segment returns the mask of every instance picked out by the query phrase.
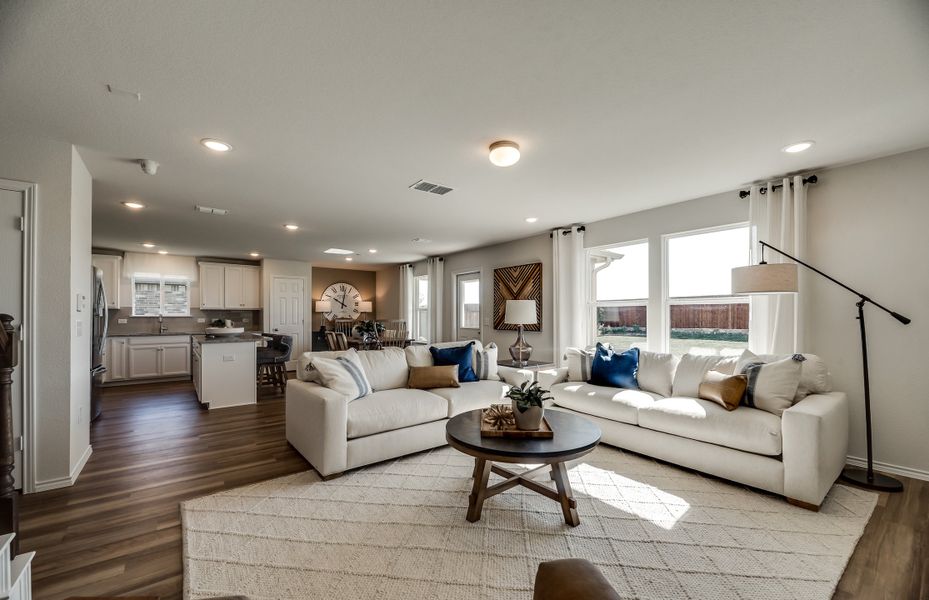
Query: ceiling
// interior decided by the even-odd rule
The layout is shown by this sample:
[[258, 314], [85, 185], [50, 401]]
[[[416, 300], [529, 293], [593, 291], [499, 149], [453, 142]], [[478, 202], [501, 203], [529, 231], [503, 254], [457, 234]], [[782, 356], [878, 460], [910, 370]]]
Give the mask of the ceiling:
[[[0, 6], [0, 129], [24, 131], [77, 144], [94, 178], [93, 242], [98, 246], [141, 251], [140, 242], [151, 241], [173, 253], [243, 258], [254, 249], [268, 257], [324, 262], [330, 245], [359, 251], [353, 265], [400, 262], [531, 235], [559, 225], [596, 220], [731, 189], [768, 176], [851, 162], [929, 145], [929, 3], [922, 1], [773, 0], [680, 2], [400, 1], [277, 2], [112, 0], [76, 3], [4, 1]], [[487, 145], [498, 139], [516, 140], [522, 148], [522, 160], [511, 168], [495, 168], [487, 159]], [[409, 189], [421, 177], [456, 189], [443, 197]], [[228, 141], [236, 150], [220, 156], [197, 144], [206, 136]], [[781, 146], [806, 138], [818, 141], [812, 149], [796, 156], [780, 152]], [[159, 160], [158, 175], [146, 176], [132, 159]], [[229, 209], [224, 218], [194, 212], [195, 204]], [[131, 212], [119, 203], [132, 198], [147, 204], [145, 211]], [[108, 94], [105, 84], [142, 95]], [[287, 221], [302, 226], [296, 234], [283, 231]]]

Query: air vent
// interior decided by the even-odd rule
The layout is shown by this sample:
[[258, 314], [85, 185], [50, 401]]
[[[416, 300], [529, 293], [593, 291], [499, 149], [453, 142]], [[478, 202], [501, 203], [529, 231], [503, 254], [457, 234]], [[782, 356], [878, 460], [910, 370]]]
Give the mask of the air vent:
[[425, 192], [433, 193], [439, 195], [444, 195], [454, 190], [452, 188], [424, 180], [420, 180], [409, 186], [412, 189]]
[[230, 212], [226, 209], [216, 208], [197, 205], [196, 204], [195, 209], [202, 213], [216, 215], [226, 215]]

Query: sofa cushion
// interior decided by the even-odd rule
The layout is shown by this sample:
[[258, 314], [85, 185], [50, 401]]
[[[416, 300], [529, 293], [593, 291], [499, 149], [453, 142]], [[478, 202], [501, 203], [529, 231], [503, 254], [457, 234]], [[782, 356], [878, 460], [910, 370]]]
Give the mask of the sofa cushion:
[[693, 398], [672, 397], [659, 400], [648, 406], [641, 407], [638, 412], [638, 423], [641, 427], [739, 450], [763, 455], [778, 456], [782, 453], [781, 430], [781, 419], [771, 413], [743, 406], [731, 412], [711, 401]]
[[598, 386], [582, 382], [566, 382], [553, 385], [551, 388], [554, 404], [579, 412], [612, 420], [635, 425], [638, 424], [637, 410], [642, 407], [649, 406], [658, 400], [662, 399], [661, 395], [642, 390], [635, 390]]
[[448, 410], [447, 414], [449, 418], [461, 413], [480, 408], [486, 408], [495, 403], [505, 403], [510, 402], [503, 397], [510, 386], [500, 381], [481, 380], [476, 382], [463, 383], [457, 388], [437, 388], [429, 391], [443, 398], [448, 402]]
[[590, 379], [591, 368], [594, 355], [594, 349], [590, 348], [585, 349], [573, 347], [566, 348], [564, 356], [565, 362], [568, 369], [568, 381], [585, 382]]
[[322, 379], [319, 373], [312, 364], [312, 357], [318, 357], [334, 359], [344, 355], [348, 352], [346, 351], [323, 351], [319, 352], [305, 352], [301, 354], [296, 375], [299, 380], [317, 383], [322, 383]]
[[[412, 367], [417, 366], [434, 366], [433, 359], [430, 350], [431, 347], [442, 349], [443, 348], [451, 348], [463, 346], [473, 341], [474, 344], [472, 348], [474, 352], [483, 351], [483, 346], [479, 340], [466, 340], [460, 341], [435, 343], [430, 345], [420, 344], [414, 344], [409, 346], [404, 349], [406, 355], [408, 366]], [[472, 364], [474, 364], [474, 360], [472, 356]]]
[[446, 366], [453, 365], [458, 367], [458, 381], [461, 383], [480, 381], [473, 369], [474, 357], [473, 342], [469, 342], [462, 346], [446, 348], [438, 348], [434, 346], [430, 346], [430, 352], [435, 366]]
[[483, 351], [475, 351], [473, 369], [480, 380], [500, 380], [498, 365], [498, 347], [493, 341], [484, 347]]
[[[798, 402], [810, 394], [818, 394], [832, 392], [831, 376], [822, 358], [817, 355], [804, 353], [802, 362], [800, 379], [794, 402]], [[786, 358], [791, 355], [775, 355], [769, 354], [755, 355], [746, 349], [738, 359], [737, 370], [751, 362], [771, 363]]]
[[460, 386], [458, 376], [458, 365], [438, 365], [429, 367], [409, 367], [409, 378], [407, 384], [408, 388], [428, 390], [445, 387], [452, 387], [456, 388]]
[[590, 384], [616, 388], [639, 389], [636, 375], [639, 365], [639, 349], [634, 347], [620, 353], [615, 352], [611, 346], [606, 346], [598, 342], [591, 366]]
[[637, 374], [637, 380], [640, 388], [667, 397], [672, 395], [672, 383], [676, 368], [680, 359], [671, 354], [651, 352], [642, 350], [639, 356], [639, 366]]
[[413, 389], [402, 388], [375, 392], [359, 399], [349, 402], [347, 409], [347, 438], [352, 439], [443, 419], [447, 417], [448, 407], [447, 400], [430, 392]]
[[694, 355], [689, 353], [682, 356], [677, 366], [672, 383], [672, 395], [677, 396], [696, 398], [699, 393], [699, 386], [703, 381], [707, 372], [711, 370], [719, 370], [725, 373], [726, 371], [716, 368], [721, 359], [719, 356], [709, 355]]
[[371, 384], [368, 380], [355, 350], [351, 349], [345, 354], [334, 359], [314, 355], [311, 360], [312, 365], [318, 372], [324, 386], [345, 396], [349, 401], [366, 396], [372, 392]]
[[396, 347], [388, 347], [381, 350], [371, 350], [358, 352], [359, 360], [374, 391], [379, 391], [406, 387], [409, 374], [409, 369], [403, 349]]

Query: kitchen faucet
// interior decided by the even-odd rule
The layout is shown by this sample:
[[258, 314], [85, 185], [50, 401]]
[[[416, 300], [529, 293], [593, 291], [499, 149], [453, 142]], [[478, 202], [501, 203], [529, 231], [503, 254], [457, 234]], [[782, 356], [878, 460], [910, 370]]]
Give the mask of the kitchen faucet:
[[167, 325], [164, 323], [164, 319], [163, 314], [159, 314], [158, 317], [158, 321], [160, 325], [159, 328], [159, 333], [162, 334], [166, 333], [168, 329]]

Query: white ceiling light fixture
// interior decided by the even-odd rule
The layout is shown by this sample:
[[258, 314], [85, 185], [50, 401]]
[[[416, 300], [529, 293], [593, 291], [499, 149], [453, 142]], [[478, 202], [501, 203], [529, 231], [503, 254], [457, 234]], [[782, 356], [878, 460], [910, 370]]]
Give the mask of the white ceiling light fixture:
[[121, 203], [126, 207], [135, 210], [139, 210], [145, 208], [145, 205], [139, 202], [135, 201], [125, 201]]
[[345, 260], [350, 262], [353, 261], [353, 257], [346, 257]]
[[200, 140], [200, 144], [213, 151], [223, 153], [231, 151], [234, 148], [229, 144], [220, 140], [212, 138], [204, 138]]
[[158, 254], [163, 255], [167, 255], [168, 253], [168, 251], [164, 250], [160, 250], [159, 249]]
[[501, 167], [508, 167], [517, 163], [520, 158], [520, 152], [519, 145], [513, 141], [495, 141], [489, 148], [489, 159], [492, 164]]
[[256, 257], [256, 258], [260, 256], [260, 253], [258, 252], [250, 252], [249, 256], [250, 255], [252, 257]]
[[329, 248], [323, 252], [326, 254], [341, 255], [351, 255], [356, 253], [352, 250], [338, 248]]
[[375, 254], [379, 251], [376, 249], [372, 248], [367, 251], [371, 254]]
[[781, 151], [785, 153], [792, 153], [790, 154], [799, 153], [805, 151], [812, 147], [816, 142], [812, 140], [805, 140], [799, 142], [793, 143], [783, 147]]
[[299, 226], [295, 224], [286, 224], [285, 223], [284, 228], [291, 231], [295, 231], [299, 229]]
[[156, 245], [154, 243], [146, 242], [147, 243], [142, 243], [141, 245], [146, 248], [154, 248]]
[[538, 221], [538, 218], [536, 217], [528, 217], [524, 219], [528, 223], [534, 223]]

